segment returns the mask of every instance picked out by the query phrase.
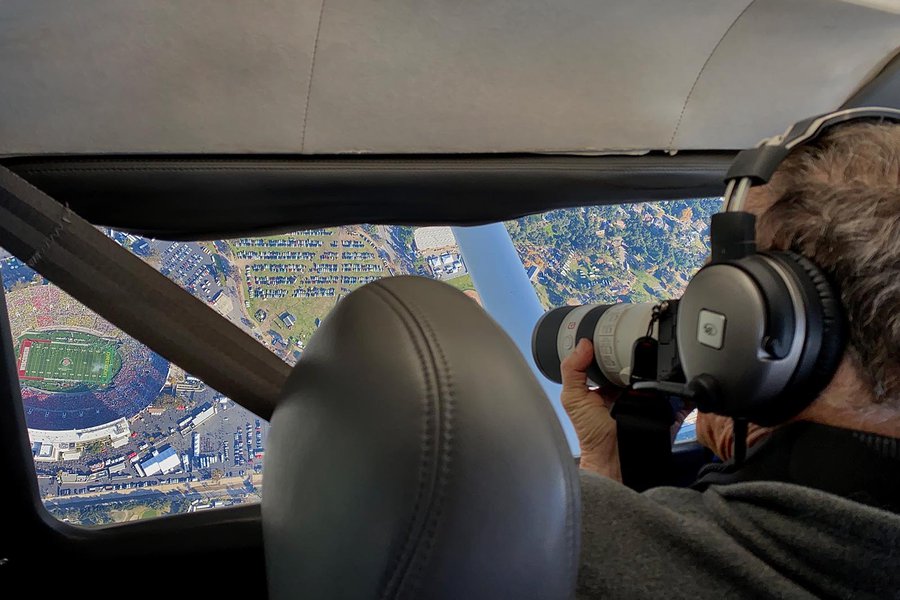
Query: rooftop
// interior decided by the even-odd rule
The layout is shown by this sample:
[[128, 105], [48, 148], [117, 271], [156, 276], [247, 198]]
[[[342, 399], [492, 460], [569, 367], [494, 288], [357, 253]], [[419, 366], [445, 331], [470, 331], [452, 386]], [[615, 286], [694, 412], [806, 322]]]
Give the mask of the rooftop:
[[417, 228], [414, 233], [414, 238], [417, 249], [421, 252], [452, 246], [457, 244], [450, 227], [442, 226], [436, 227], [425, 227]]

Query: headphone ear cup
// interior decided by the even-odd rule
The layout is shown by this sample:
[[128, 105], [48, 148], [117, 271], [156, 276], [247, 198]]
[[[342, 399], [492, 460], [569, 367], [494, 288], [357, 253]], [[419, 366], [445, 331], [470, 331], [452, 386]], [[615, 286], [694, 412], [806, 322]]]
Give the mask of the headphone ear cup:
[[802, 354], [796, 370], [782, 393], [778, 402], [764, 419], [756, 420], [760, 425], [773, 425], [784, 421], [796, 415], [812, 402], [830, 382], [841, 361], [847, 341], [847, 323], [838, 292], [828, 278], [815, 263], [802, 255], [792, 252], [775, 252], [765, 254], [785, 267], [792, 274], [802, 293], [806, 310], [807, 334]]

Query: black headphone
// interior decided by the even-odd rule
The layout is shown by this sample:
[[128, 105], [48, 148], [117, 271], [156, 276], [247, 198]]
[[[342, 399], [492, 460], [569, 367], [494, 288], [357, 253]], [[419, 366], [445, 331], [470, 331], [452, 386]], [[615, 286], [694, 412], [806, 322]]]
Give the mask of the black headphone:
[[762, 141], [757, 147], [739, 152], [727, 173], [724, 211], [713, 216], [711, 225], [712, 261], [692, 278], [678, 305], [677, 336], [681, 366], [699, 409], [768, 426], [788, 420], [808, 406], [831, 380], [841, 360], [847, 340], [847, 324], [838, 291], [822, 270], [809, 259], [794, 252], [757, 252], [755, 242], [755, 216], [742, 211], [750, 187], [767, 183], [776, 169], [793, 148], [812, 142], [836, 125], [863, 120], [900, 123], [900, 110], [885, 108], [852, 108], [814, 117], [795, 124], [782, 135]]

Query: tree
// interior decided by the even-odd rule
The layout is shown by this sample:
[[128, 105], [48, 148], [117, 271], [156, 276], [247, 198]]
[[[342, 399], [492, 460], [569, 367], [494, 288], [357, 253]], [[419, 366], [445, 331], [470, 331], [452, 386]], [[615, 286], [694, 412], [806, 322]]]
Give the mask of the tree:
[[107, 444], [108, 440], [104, 439], [102, 440], [95, 440], [85, 443], [82, 449], [84, 453], [89, 455], [94, 454], [98, 454], [104, 451]]
[[174, 396], [170, 394], [162, 394], [154, 400], [153, 405], [155, 407], [170, 409], [174, 409], [181, 404], [181, 401]]

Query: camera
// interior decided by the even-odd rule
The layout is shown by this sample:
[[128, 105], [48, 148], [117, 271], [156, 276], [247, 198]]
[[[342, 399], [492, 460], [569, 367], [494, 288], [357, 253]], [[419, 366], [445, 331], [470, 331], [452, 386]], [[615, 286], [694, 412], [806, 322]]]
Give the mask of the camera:
[[685, 383], [685, 378], [679, 360], [676, 335], [678, 300], [668, 300], [657, 304], [651, 303], [632, 304], [622, 303], [609, 305], [599, 304], [559, 307], [546, 312], [535, 325], [532, 338], [532, 350], [535, 361], [541, 372], [552, 381], [562, 383], [560, 364], [574, 349], [580, 339], [587, 338], [593, 342], [594, 359], [586, 371], [593, 385], [600, 387], [616, 386], [624, 388], [638, 381], [654, 380], [662, 382]]

